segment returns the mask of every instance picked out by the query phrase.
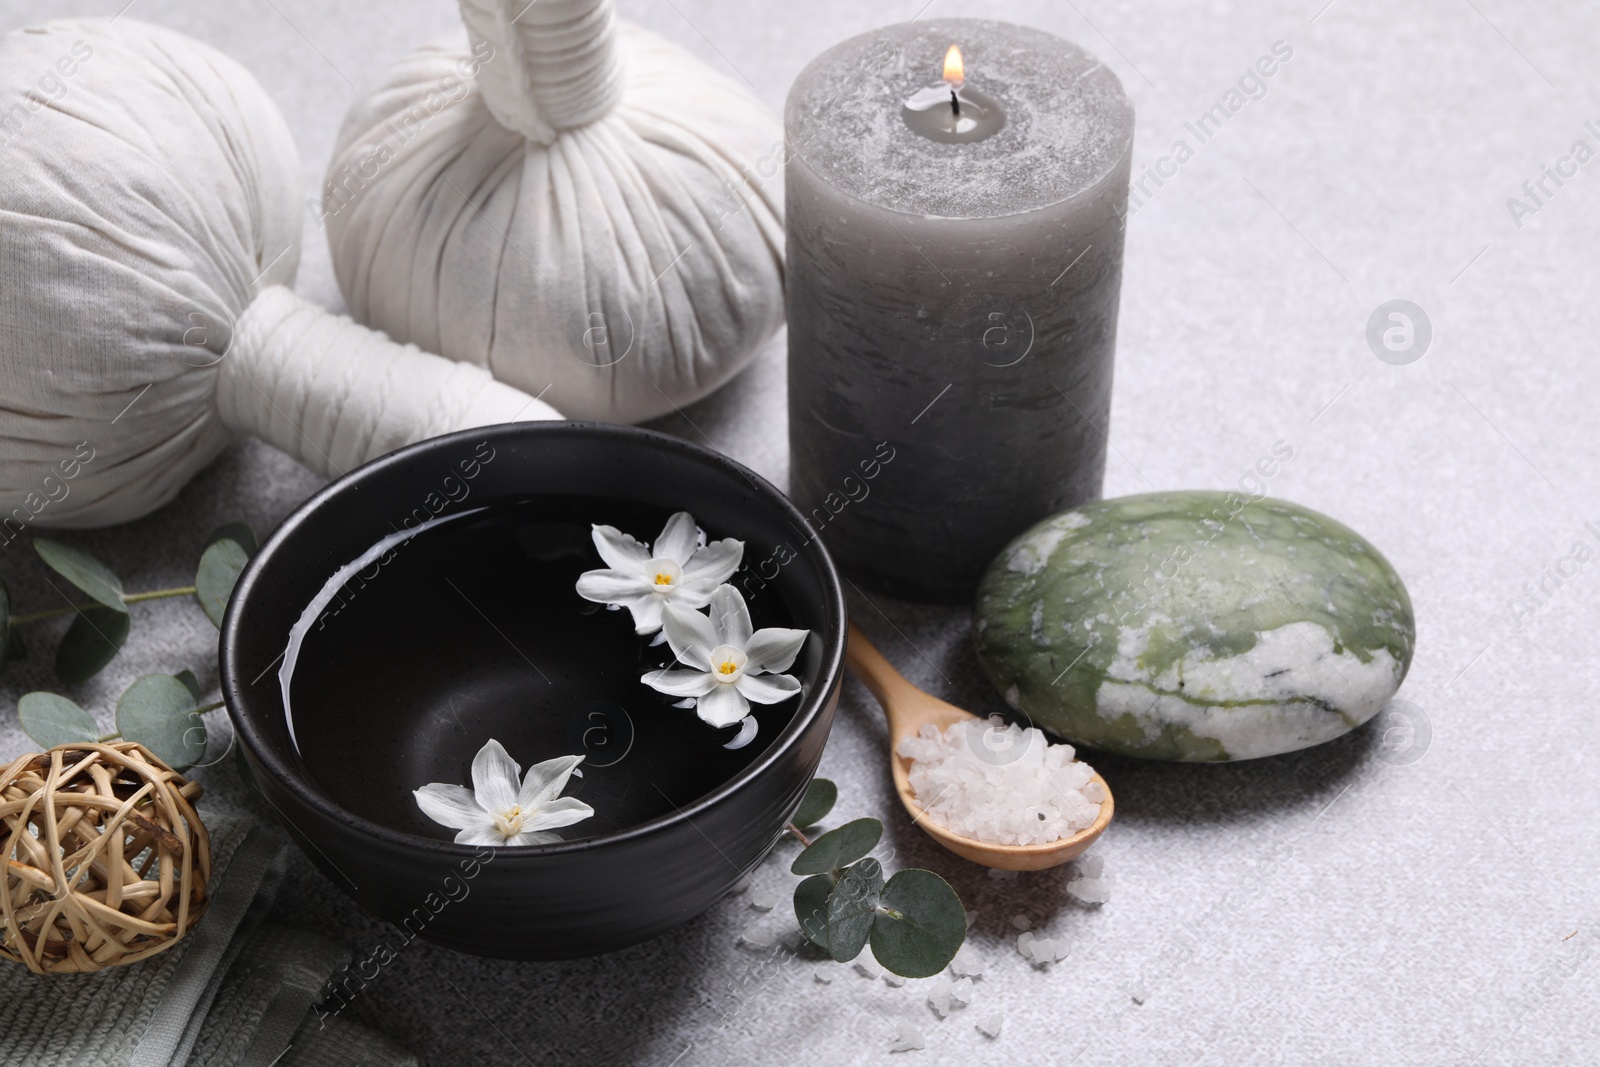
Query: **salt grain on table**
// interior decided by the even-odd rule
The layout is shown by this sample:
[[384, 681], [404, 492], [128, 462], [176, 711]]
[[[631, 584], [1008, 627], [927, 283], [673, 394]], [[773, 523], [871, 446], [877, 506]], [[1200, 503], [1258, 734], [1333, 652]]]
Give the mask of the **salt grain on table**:
[[958, 951], [949, 965], [950, 972], [958, 976], [966, 976], [981, 975], [984, 969], [985, 964], [977, 949], [969, 942], [965, 942]]
[[957, 982], [943, 976], [935, 986], [928, 996], [928, 1003], [940, 1018], [946, 1018], [954, 1008], [966, 1006], [973, 998], [973, 984], [971, 978], [962, 978]]
[[1109, 899], [1109, 890], [1104, 875], [1104, 859], [1100, 856], [1087, 855], [1080, 858], [1073, 864], [1070, 877], [1066, 885], [1067, 892], [1075, 898], [1083, 902], [1093, 904], [1105, 904]]
[[923, 1033], [919, 1028], [907, 1021], [897, 1021], [898, 1041], [891, 1047], [890, 1052], [900, 1052], [927, 1048]]
[[776, 935], [773, 931], [761, 928], [754, 923], [745, 928], [741, 935], [743, 941], [755, 947], [764, 948], [772, 946], [776, 940]]
[[752, 892], [749, 903], [754, 908], [765, 911], [773, 909], [778, 901], [777, 895], [768, 889], [757, 889]]
[[1050, 745], [1040, 729], [1023, 729], [996, 716], [988, 720], [969, 720], [953, 724], [943, 732], [929, 723], [915, 736], [902, 739], [896, 751], [912, 761], [908, 776], [918, 802], [930, 818], [959, 835], [990, 843], [1009, 845], [1047, 844], [1092, 826], [1107, 795], [1087, 764], [1075, 760], [1072, 745]]
[[997, 1038], [1000, 1034], [1004, 1018], [1003, 1014], [996, 1013], [990, 1016], [979, 1019], [976, 1024], [977, 1028], [989, 1038]]

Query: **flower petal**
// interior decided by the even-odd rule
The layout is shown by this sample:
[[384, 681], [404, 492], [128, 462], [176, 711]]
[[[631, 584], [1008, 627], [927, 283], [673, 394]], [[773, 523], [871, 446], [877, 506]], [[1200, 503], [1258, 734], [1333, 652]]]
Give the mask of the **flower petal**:
[[662, 629], [664, 598], [652, 592], [648, 592], [626, 603], [635, 625], [636, 634], [643, 635], [654, 633]]
[[514, 846], [540, 845], [558, 842], [562, 840], [559, 835], [547, 832], [530, 832], [525, 830], [504, 840], [504, 844]]
[[669, 518], [653, 549], [654, 556], [672, 559], [681, 566], [688, 563], [698, 547], [698, 531], [692, 516], [687, 511], [679, 511]]
[[599, 554], [609, 567], [625, 573], [642, 575], [645, 563], [651, 558], [648, 547], [630, 535], [626, 534], [611, 526], [595, 525], [592, 529], [592, 537]]
[[473, 792], [463, 786], [440, 783], [430, 783], [414, 791], [414, 796], [420, 808], [427, 817], [444, 826], [456, 829], [462, 829], [490, 823], [491, 819], [474, 798]]
[[723, 727], [739, 723], [749, 712], [749, 703], [744, 696], [740, 694], [734, 685], [716, 685], [710, 692], [698, 699], [697, 712], [700, 719], [714, 726]]
[[722, 746], [727, 750], [736, 750], [744, 748], [753, 741], [757, 734], [759, 725], [755, 717], [747, 715], [740, 723], [740, 731], [733, 739]]
[[575, 589], [580, 597], [596, 603], [625, 603], [651, 592], [650, 585], [642, 575], [635, 575], [616, 570], [597, 569], [585, 572], [578, 578]]
[[710, 579], [718, 583], [726, 581], [737, 569], [742, 558], [744, 543], [731, 537], [708, 544], [695, 552], [691, 558], [683, 567], [683, 581]]
[[752, 673], [779, 673], [790, 669], [811, 631], [803, 629], [765, 628], [755, 632], [745, 646], [747, 657], [746, 671]]
[[712, 596], [723, 583], [718, 579], [705, 578], [685, 581], [674, 587], [666, 598], [684, 608], [699, 609], [705, 608], [711, 601]]
[[491, 738], [475, 756], [472, 765], [472, 775], [476, 803], [488, 813], [504, 812], [515, 804], [519, 790], [520, 767], [497, 740]]
[[748, 609], [741, 593], [732, 585], [722, 585], [713, 593], [710, 605], [710, 616], [713, 622], [718, 644], [727, 644], [743, 649], [752, 636], [752, 624]]
[[580, 755], [565, 755], [541, 762], [530, 767], [523, 780], [516, 802], [525, 810], [535, 805], [542, 804], [560, 795], [573, 772], [584, 757]]
[[776, 704], [800, 692], [800, 683], [793, 676], [782, 674], [774, 674], [754, 676], [747, 673], [740, 677], [734, 685], [743, 696], [756, 703], [763, 704]]
[[657, 691], [668, 695], [684, 697], [699, 697], [710, 691], [717, 683], [711, 673], [695, 670], [660, 670], [642, 675], [641, 682]]
[[709, 655], [712, 648], [719, 644], [711, 620], [700, 612], [686, 609], [670, 601], [663, 610], [663, 627], [667, 635], [669, 644], [677, 659], [687, 666], [708, 672], [711, 667]]
[[454, 839], [455, 843], [482, 846], [492, 846], [496, 847], [506, 845], [508, 841], [494, 826], [492, 822], [487, 821], [481, 825], [461, 830]]
[[588, 804], [573, 797], [561, 797], [540, 805], [532, 815], [524, 821], [524, 832], [549, 830], [574, 824], [593, 816], [595, 810]]

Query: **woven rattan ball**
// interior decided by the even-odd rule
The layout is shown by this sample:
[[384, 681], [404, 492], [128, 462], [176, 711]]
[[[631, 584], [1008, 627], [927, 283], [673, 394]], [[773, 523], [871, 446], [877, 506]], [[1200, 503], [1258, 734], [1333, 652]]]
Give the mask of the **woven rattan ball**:
[[142, 746], [125, 742], [60, 745], [46, 753], [22, 756], [0, 772], [0, 833], [4, 838], [5, 877], [0, 893], [0, 957], [24, 964], [37, 973], [80, 973], [135, 962], [167, 949], [187, 934], [204, 911], [211, 863], [209, 836], [192, 806], [201, 791]]

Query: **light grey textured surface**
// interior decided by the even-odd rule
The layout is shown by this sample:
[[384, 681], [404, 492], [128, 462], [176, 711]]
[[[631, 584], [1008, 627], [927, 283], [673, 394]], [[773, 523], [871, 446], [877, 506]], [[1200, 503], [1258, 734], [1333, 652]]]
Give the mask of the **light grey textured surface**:
[[[907, 1062], [1120, 1064], [1585, 1063], [1600, 1057], [1600, 929], [1595, 630], [1600, 620], [1600, 562], [1558, 562], [1600, 517], [1594, 456], [1600, 162], [1582, 167], [1517, 227], [1506, 202], [1581, 139], [1600, 149], [1600, 85], [1591, 56], [1600, 10], [1573, 2], [1523, 7], [1504, 0], [1226, 2], [1187, 5], [933, 0], [929, 15], [983, 14], [1032, 23], [1079, 40], [1119, 72], [1139, 112], [1135, 175], [1185, 137], [1195, 153], [1130, 219], [1107, 493], [1231, 485], [1280, 438], [1297, 452], [1269, 489], [1346, 521], [1379, 545], [1410, 584], [1419, 623], [1418, 657], [1401, 695], [1422, 708], [1432, 735], [1386, 749], [1370, 729], [1305, 754], [1228, 767], [1102, 764], [1120, 805], [1102, 844], [1115, 896], [1098, 911], [1069, 903], [1056, 873], [999, 882], [936, 849], [890, 805], [881, 720], [861, 688], [849, 683], [822, 771], [842, 784], [841, 816], [884, 815], [898, 862], [942, 871], [979, 913], [973, 938], [990, 960], [973, 1005], [940, 1022], [925, 1005], [926, 981], [897, 988], [847, 972], [821, 984], [811, 963], [736, 946], [745, 925], [788, 926], [783, 904], [768, 916], [734, 896], [674, 935], [601, 959], [548, 965], [483, 961], [413, 943], [346, 1010], [442, 1065], [882, 1062], [899, 1019], [916, 1020], [929, 1045]], [[387, 61], [456, 24], [447, 0], [221, 0], [205, 5], [139, 0], [129, 14], [189, 32], [236, 55], [284, 106], [314, 187], [345, 107]], [[749, 81], [775, 109], [798, 68], [830, 42], [917, 13], [919, 5], [625, 0], [624, 12]], [[112, 562], [136, 589], [183, 583], [206, 530], [237, 515], [270, 529], [317, 481], [263, 446], [241, 443], [160, 514], [124, 528], [71, 537]], [[716, 445], [781, 483], [786, 475], [781, 337], [748, 374], [664, 428]], [[968, 646], [964, 615], [855, 598], [853, 613], [914, 680], [958, 703], [993, 708]], [[214, 688], [214, 632], [195, 608], [169, 603], [136, 607], [136, 634], [111, 671], [73, 694], [107, 720], [110, 698], [137, 673], [191, 666]], [[275, 921], [338, 931], [359, 956], [399, 935], [359, 911], [301, 862]], [[1368, 315], [1393, 297], [1421, 304], [1436, 329], [1431, 350], [1408, 367], [1379, 362], [1364, 341]], [[1185, 129], [1281, 38], [1294, 56], [1204, 145]], [[1008, 946], [1015, 913], [1072, 942], [1069, 959], [1037, 971]], [[23, 547], [0, 549], [0, 568], [25, 611], [59, 602]], [[62, 14], [114, 14], [126, 0], [61, 4], [2, 0], [4, 29]], [[309, 226], [300, 293], [340, 307], [319, 233]], [[5, 677], [0, 754], [21, 752], [14, 697], [51, 680], [37, 668]], [[201, 772], [217, 807], [253, 804], [227, 765]], [[1519, 626], [1510, 602], [1559, 566], [1569, 573]], [[994, 1010], [1006, 1014], [1001, 1037], [987, 1040], [972, 1023]], [[773, 863], [756, 883], [786, 895], [793, 879]]]

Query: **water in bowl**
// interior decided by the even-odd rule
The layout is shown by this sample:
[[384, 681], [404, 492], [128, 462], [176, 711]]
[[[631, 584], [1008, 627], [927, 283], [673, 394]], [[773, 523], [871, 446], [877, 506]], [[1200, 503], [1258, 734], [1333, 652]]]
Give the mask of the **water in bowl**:
[[[732, 778], [777, 738], [800, 705], [800, 696], [773, 706], [752, 706], [760, 728], [755, 740], [740, 750], [725, 749], [738, 728], [715, 729], [640, 682], [641, 674], [672, 664], [671, 649], [636, 634], [629, 614], [582, 600], [573, 589], [580, 573], [605, 566], [590, 540], [591, 523], [609, 524], [652, 544], [671, 512], [666, 509], [585, 498], [543, 498], [489, 509], [433, 528], [396, 547], [388, 560], [353, 577], [304, 638], [291, 689], [295, 734], [306, 771], [335, 803], [357, 815], [395, 829], [447, 840], [455, 833], [421, 815], [411, 791], [431, 781], [471, 786], [472, 758], [491, 736], [523, 767], [564, 754], [584, 754], [583, 773], [564, 792], [594, 806], [595, 816], [560, 832], [566, 841], [607, 833], [671, 814]], [[796, 626], [774, 585], [748, 600], [755, 627]], [[712, 540], [738, 532], [705, 529]]]

